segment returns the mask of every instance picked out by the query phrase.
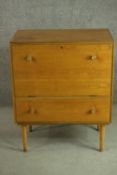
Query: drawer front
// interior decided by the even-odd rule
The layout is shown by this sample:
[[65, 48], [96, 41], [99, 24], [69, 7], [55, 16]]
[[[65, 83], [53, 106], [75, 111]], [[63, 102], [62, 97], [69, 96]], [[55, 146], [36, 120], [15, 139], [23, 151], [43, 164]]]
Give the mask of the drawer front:
[[54, 44], [48, 45], [38, 45], [32, 44], [34, 45], [14, 45], [12, 50], [13, 56], [13, 67], [14, 71], [15, 79], [20, 80], [42, 79], [68, 79], [72, 78], [77, 79], [91, 79], [89, 78], [96, 79], [94, 78], [103, 79], [108, 79], [107, 73], [109, 76], [111, 65], [112, 49], [112, 45], [71, 45]]
[[63, 94], [72, 96], [77, 95], [83, 95], [85, 91], [85, 95], [106, 95], [110, 93], [111, 67], [112, 49], [112, 45], [87, 45], [65, 44], [54, 44], [46, 45], [48, 44], [38, 45], [34, 44], [30, 45], [25, 45], [17, 44], [12, 46], [13, 65], [14, 79], [16, 88], [15, 93], [16, 96], [54, 96], [59, 95], [63, 96]]
[[80, 98], [75, 98], [73, 99], [69, 98], [63, 99], [65, 98], [16, 98], [16, 121], [19, 123], [35, 123], [39, 122], [46, 123], [50, 122], [51, 123], [55, 122], [75, 123], [73, 122], [86, 123], [96, 123], [100, 122], [108, 123], [110, 120], [110, 99], [106, 97], [96, 97], [98, 98], [92, 97], [93, 98], [86, 97], [82, 98], [78, 97]]

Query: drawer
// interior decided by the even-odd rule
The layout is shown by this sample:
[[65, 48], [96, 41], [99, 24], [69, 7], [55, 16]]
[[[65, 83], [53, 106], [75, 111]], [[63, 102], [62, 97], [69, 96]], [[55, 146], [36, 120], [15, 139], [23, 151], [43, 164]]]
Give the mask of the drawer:
[[29, 45], [21, 44], [16, 44], [12, 46], [12, 52], [13, 56], [12, 57], [14, 78], [15, 88], [15, 95], [18, 96], [66, 96], [89, 95], [110, 95], [111, 75], [112, 50], [112, 45], [87, 45], [81, 44], [83, 45], [73, 44], [45, 44], [41, 45], [35, 44], [27, 44]]
[[16, 106], [15, 104], [16, 110], [16, 121], [19, 123], [49, 123], [47, 122], [54, 123], [58, 122], [63, 123], [78, 123], [99, 123], [97, 122], [104, 123], [102, 122], [107, 123], [110, 121], [110, 99], [106, 97], [88, 97], [67, 98], [41, 98], [38, 97], [34, 98], [16, 98]]
[[26, 44], [28, 45], [22, 44], [16, 44], [12, 46], [13, 67], [14, 77], [17, 80], [25, 80], [46, 79], [50, 80], [63, 79], [76, 79], [80, 80], [82, 79], [87, 80], [92, 79], [92, 81], [96, 79], [107, 80], [109, 80], [110, 76], [112, 52], [112, 46], [110, 45], [91, 45], [65, 44], [51, 44], [49, 45], [45, 44], [41, 45], [33, 44]]

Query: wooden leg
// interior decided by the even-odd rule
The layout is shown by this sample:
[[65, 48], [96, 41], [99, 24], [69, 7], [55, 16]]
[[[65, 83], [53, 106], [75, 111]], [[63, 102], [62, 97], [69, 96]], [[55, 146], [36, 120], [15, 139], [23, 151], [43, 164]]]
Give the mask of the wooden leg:
[[104, 140], [105, 128], [104, 124], [101, 124], [100, 127], [100, 146], [99, 150], [102, 152], [104, 148]]
[[32, 125], [29, 125], [29, 131], [32, 132]]
[[22, 127], [22, 139], [23, 147], [23, 151], [26, 152], [27, 150], [27, 127], [28, 126], [24, 125]]

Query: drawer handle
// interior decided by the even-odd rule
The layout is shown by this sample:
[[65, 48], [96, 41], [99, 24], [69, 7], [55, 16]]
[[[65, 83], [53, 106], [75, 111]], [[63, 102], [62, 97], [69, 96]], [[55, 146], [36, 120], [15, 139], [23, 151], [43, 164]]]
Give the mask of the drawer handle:
[[33, 61], [33, 57], [31, 55], [27, 55], [29, 56], [26, 56], [25, 60], [26, 58], [26, 61], [31, 62]]
[[97, 59], [97, 56], [96, 55], [92, 55], [90, 58], [90, 60], [92, 60], [93, 61]]
[[27, 112], [29, 114], [36, 114], [37, 113], [36, 109], [32, 108], [33, 107], [30, 107]]
[[94, 107], [92, 107], [90, 111], [91, 114], [95, 114], [96, 112], [96, 108]]

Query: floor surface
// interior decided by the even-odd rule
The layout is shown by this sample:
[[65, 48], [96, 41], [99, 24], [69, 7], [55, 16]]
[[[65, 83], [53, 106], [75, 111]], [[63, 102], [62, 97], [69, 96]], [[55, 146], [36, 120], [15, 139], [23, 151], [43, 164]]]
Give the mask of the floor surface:
[[3, 107], [5, 108], [0, 108], [0, 175], [32, 175], [36, 174], [43, 175], [86, 175], [84, 174], [93, 175], [117, 175], [117, 105], [114, 105], [113, 110], [113, 120], [112, 124], [108, 125], [105, 131], [105, 150], [101, 154], [98, 150], [99, 137], [99, 133], [96, 129], [96, 125], [37, 125], [33, 126], [33, 132], [31, 133], [28, 132], [28, 139], [29, 151], [26, 153], [22, 152], [21, 132], [21, 128], [15, 124], [11, 108]]

